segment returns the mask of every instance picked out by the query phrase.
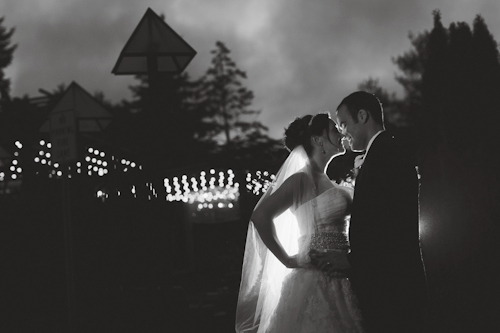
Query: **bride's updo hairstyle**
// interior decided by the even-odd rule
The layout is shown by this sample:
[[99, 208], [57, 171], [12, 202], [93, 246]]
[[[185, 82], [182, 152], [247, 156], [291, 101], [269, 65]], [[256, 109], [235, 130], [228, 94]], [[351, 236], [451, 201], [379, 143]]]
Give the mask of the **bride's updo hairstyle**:
[[298, 117], [293, 120], [285, 130], [283, 142], [286, 148], [291, 152], [296, 146], [302, 145], [309, 156], [312, 152], [311, 137], [316, 136], [321, 136], [326, 129], [328, 134], [329, 124], [329, 115], [326, 113], [319, 113], [313, 116], [311, 115], [306, 115], [302, 117]]

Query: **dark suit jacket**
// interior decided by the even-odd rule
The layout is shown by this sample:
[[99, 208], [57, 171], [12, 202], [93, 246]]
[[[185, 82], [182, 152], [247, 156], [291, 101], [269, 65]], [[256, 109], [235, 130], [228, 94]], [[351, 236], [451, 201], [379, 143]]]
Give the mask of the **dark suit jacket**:
[[[356, 181], [349, 232], [351, 251], [348, 257], [352, 270], [349, 275], [363, 315], [369, 324], [373, 320], [382, 321], [408, 314], [397, 312], [420, 311], [426, 295], [425, 276], [419, 243], [419, 182], [415, 165], [393, 136], [385, 130], [374, 140], [366, 156]], [[390, 318], [383, 319], [384, 314], [390, 314]]]

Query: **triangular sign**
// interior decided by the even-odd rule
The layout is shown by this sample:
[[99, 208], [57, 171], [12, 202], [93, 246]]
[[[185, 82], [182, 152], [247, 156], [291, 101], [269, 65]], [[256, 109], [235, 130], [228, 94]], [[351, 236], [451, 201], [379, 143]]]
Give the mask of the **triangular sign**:
[[196, 54], [196, 51], [181, 37], [160, 17], [148, 7], [145, 14], [125, 45], [112, 71], [116, 75], [124, 75], [147, 74], [152, 72], [175, 73], [181, 73], [187, 66]]
[[[99, 132], [106, 128], [112, 119], [112, 115], [84, 89], [76, 83], [72, 82], [65, 92], [61, 99], [49, 113], [49, 119], [51, 114], [59, 113], [64, 111], [73, 110], [78, 124], [78, 132]], [[40, 129], [40, 132], [50, 132], [50, 122], [46, 121]]]

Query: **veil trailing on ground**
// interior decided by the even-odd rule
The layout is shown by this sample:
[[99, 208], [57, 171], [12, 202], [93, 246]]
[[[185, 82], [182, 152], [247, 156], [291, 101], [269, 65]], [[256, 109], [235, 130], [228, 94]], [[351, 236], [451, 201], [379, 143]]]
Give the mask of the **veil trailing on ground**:
[[[270, 322], [271, 316], [280, 298], [281, 286], [285, 278], [292, 270], [284, 266], [266, 247], [260, 237], [252, 221], [249, 222], [242, 271], [242, 275], [236, 314], [236, 332], [264, 332]], [[299, 253], [299, 242], [304, 243], [304, 236], [312, 233], [309, 226], [299, 225], [295, 216], [291, 211], [310, 198], [314, 198], [314, 182], [303, 181], [299, 186], [293, 189], [293, 205], [274, 220], [277, 236], [282, 246], [289, 255], [293, 255]], [[256, 209], [264, 199], [271, 195], [292, 175], [298, 172], [304, 172], [308, 177], [303, 179], [311, 179], [311, 170], [309, 160], [303, 146], [298, 146], [290, 154], [280, 169], [274, 182], [256, 205]], [[298, 255], [299, 264], [307, 260]]]

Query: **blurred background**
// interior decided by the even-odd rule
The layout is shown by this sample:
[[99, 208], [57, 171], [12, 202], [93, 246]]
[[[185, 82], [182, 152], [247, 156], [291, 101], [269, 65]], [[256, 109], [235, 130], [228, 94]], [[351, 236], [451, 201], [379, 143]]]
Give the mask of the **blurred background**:
[[[7, 14], [15, 8], [5, 5], [0, 22], [0, 197], [4, 287], [1, 298], [8, 308], [0, 325], [4, 332], [233, 332], [235, 312], [247, 226], [252, 209], [288, 154], [281, 141], [282, 130], [296, 116], [324, 111], [323, 104], [300, 105], [289, 111], [260, 108], [263, 93], [287, 95], [286, 109], [292, 108], [295, 85], [271, 91], [251, 80], [252, 62], [232, 52], [232, 46], [214, 35], [208, 56], [189, 42], [189, 31], [175, 31], [169, 24], [169, 16], [144, 7], [138, 10], [113, 49], [113, 64], [104, 70], [107, 79], [128, 77], [128, 97], [111, 98], [93, 82], [84, 87], [78, 74], [53, 87], [42, 61], [29, 75], [19, 75], [24, 67], [15, 60], [25, 45], [15, 37], [25, 21], [16, 21]], [[483, 15], [471, 12], [466, 21], [443, 22], [440, 10], [426, 12], [426, 27], [403, 37], [409, 42], [400, 55], [384, 52], [394, 69], [395, 92], [370, 71], [344, 89], [346, 94], [359, 89], [376, 94], [383, 103], [387, 130], [399, 137], [413, 157], [420, 173], [421, 239], [431, 302], [428, 332], [490, 332], [500, 324], [495, 311], [498, 307], [498, 216], [499, 183], [497, 170], [500, 114], [500, 61], [498, 44]], [[332, 160], [327, 173], [334, 181], [352, 186], [356, 183], [351, 170], [356, 153], [349, 152]], [[269, 79], [287, 77], [287, 70], [267, 72]], [[31, 79], [41, 86], [35, 92], [22, 86]], [[334, 111], [342, 95], [329, 103], [326, 109]], [[199, 55], [206, 59], [206, 66], [194, 62]], [[294, 96], [299, 100], [308, 89]], [[65, 67], [61, 61], [51, 65]], [[334, 88], [321, 87], [324, 93]]]

